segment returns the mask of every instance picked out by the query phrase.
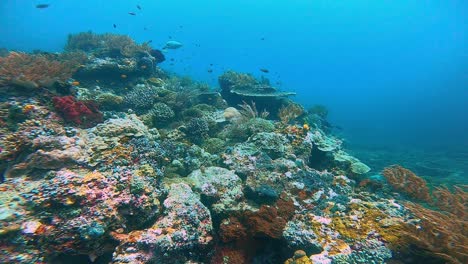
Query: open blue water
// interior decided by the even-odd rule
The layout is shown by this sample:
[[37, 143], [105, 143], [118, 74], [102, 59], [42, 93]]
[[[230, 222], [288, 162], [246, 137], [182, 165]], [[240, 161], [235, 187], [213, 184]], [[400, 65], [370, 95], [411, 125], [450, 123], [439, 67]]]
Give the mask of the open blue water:
[[[419, 169], [420, 173], [435, 177], [448, 177], [453, 174], [460, 182], [468, 176], [468, 38], [468, 2], [462, 0], [428, 1], [398, 0], [362, 0], [348, 1], [302, 0], [201, 0], [197, 1], [127, 0], [34, 1], [24, 0], [1, 0], [0, 5], [0, 46], [8, 49], [29, 51], [33, 50], [60, 51], [66, 42], [67, 34], [91, 30], [97, 33], [110, 32], [129, 35], [139, 42], [152, 40], [152, 44], [156, 49], [171, 39], [183, 42], [184, 48], [168, 52], [167, 56], [174, 59], [174, 66], [167, 60], [160, 67], [217, 86], [217, 76], [227, 69], [267, 76], [276, 85], [283, 89], [298, 92], [296, 100], [307, 106], [319, 103], [329, 107], [331, 121], [344, 129], [335, 132], [345, 139], [358, 156], [375, 168], [398, 162], [410, 167], [419, 164], [432, 170]], [[47, 9], [36, 9], [36, 4], [51, 4]], [[269, 74], [261, 73], [260, 68], [268, 68]], [[137, 16], [131, 16], [127, 12], [135, 12]]]

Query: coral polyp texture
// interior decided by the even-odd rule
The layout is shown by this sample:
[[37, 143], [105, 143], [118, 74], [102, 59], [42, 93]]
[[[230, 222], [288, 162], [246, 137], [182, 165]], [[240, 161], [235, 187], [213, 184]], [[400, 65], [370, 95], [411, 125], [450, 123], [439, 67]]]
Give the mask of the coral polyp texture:
[[77, 70], [81, 62], [82, 62], [86, 59], [78, 56], [68, 56], [65, 54], [62, 56], [50, 56], [38, 54], [31, 54], [16, 52], [11, 52], [5, 57], [0, 57], [0, 82], [2, 86], [10, 85], [17, 86], [21, 88], [33, 89], [42, 86], [49, 86], [55, 81], [64, 81], [71, 77], [73, 73]]
[[289, 98], [294, 93], [279, 91], [265, 79], [258, 80], [249, 74], [227, 71], [219, 77], [220, 91], [186, 77], [179, 77], [158, 68], [162, 57], [146, 43], [138, 44], [127, 36], [86, 32], [70, 35], [64, 54], [32, 54], [11, 52], [0, 59], [0, 168], [2, 175], [0, 186], [0, 263], [212, 263], [216, 264], [267, 263], [405, 263], [415, 255], [423, 263], [467, 263], [467, 199], [466, 186], [453, 187], [433, 186], [409, 170], [400, 166], [387, 167], [381, 174], [369, 175], [371, 168], [348, 151], [343, 139], [332, 133], [334, 127], [327, 120], [328, 109], [320, 105], [308, 109]]

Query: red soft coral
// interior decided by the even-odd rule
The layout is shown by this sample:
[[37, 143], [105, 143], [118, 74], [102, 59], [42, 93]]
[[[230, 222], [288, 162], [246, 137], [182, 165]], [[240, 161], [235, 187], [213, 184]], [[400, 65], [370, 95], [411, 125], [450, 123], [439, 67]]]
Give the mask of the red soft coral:
[[80, 126], [85, 127], [92, 127], [98, 123], [102, 122], [103, 117], [102, 113], [98, 109], [97, 105], [90, 101], [77, 101], [75, 97], [71, 96], [65, 96], [61, 97], [55, 97], [52, 99], [55, 109], [64, 117], [65, 121], [74, 123]]

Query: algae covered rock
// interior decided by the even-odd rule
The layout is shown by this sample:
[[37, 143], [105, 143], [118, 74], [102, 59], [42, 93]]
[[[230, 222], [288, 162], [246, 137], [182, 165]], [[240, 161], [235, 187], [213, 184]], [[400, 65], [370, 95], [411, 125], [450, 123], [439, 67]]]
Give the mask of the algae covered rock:
[[165, 216], [159, 219], [150, 227], [146, 229], [133, 231], [128, 234], [115, 236], [120, 242], [113, 256], [112, 263], [186, 263], [186, 261], [195, 260], [195, 261], [206, 258], [206, 250], [212, 241], [212, 233], [213, 229], [210, 212], [199, 200], [196, 194], [192, 192], [189, 186], [182, 183], [170, 185], [168, 197], [164, 200]]
[[257, 149], [264, 152], [274, 159], [281, 157], [284, 155], [287, 149], [285, 144], [289, 141], [282, 135], [277, 133], [268, 133], [263, 132], [256, 134], [247, 141], [253, 143]]
[[242, 198], [243, 196], [241, 179], [233, 171], [218, 167], [207, 167], [207, 168], [196, 170], [189, 174], [188, 179], [194, 185], [194, 189], [202, 195], [202, 200], [209, 204], [209, 205], [215, 213], [224, 213], [233, 210]]
[[272, 121], [261, 118], [252, 118], [247, 120], [237, 119], [231, 124], [225, 127], [223, 131], [220, 132], [220, 137], [224, 137], [236, 141], [243, 141], [247, 139], [251, 136], [257, 133], [266, 132], [273, 132], [275, 129], [274, 123]]
[[323, 248], [318, 235], [315, 233], [313, 225], [304, 221], [300, 220], [300, 218], [295, 218], [288, 222], [283, 232], [283, 236], [289, 248], [294, 250], [303, 249], [306, 253], [311, 254], [316, 254], [322, 252]]
[[114, 118], [110, 119], [103, 123], [95, 127], [88, 130], [91, 133], [97, 135], [101, 137], [109, 138], [116, 137], [125, 137], [123, 136], [132, 137], [137, 137], [146, 136], [150, 138], [157, 138], [159, 135], [155, 129], [149, 130], [139, 118], [135, 114], [125, 115], [125, 118]]

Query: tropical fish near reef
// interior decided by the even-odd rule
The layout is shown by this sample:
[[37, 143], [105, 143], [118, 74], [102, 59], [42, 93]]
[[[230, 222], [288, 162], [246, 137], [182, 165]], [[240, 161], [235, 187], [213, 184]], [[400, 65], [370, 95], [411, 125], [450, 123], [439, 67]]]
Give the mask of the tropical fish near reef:
[[183, 46], [183, 44], [177, 41], [175, 41], [171, 40], [171, 41], [166, 42], [165, 47], [164, 45], [163, 50], [172, 49], [177, 49]]
[[136, 13], [132, 12], [128, 12], [129, 15], [136, 16]]
[[262, 68], [258, 70], [260, 70], [260, 71], [265, 73], [269, 73], [269, 70], [264, 68]]
[[38, 4], [37, 3], [36, 8], [43, 9], [47, 8], [51, 5], [49, 4]]

